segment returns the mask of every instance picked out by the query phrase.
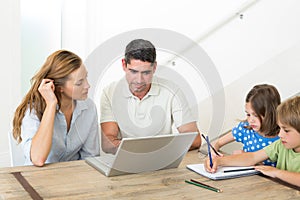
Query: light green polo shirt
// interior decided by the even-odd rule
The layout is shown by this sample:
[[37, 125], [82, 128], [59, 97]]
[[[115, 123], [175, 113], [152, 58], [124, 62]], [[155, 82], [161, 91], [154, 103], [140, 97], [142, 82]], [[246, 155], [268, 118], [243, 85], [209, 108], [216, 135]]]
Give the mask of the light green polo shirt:
[[173, 124], [175, 128], [177, 128], [185, 124], [196, 121], [196, 118], [192, 116], [191, 112], [186, 99], [179, 87], [168, 80], [156, 77], [153, 77], [153, 79], [150, 90], [142, 100], [132, 94], [129, 89], [128, 84], [125, 78], [111, 84], [104, 89], [101, 98], [100, 115], [100, 123], [107, 122], [117, 122], [121, 133], [119, 136], [122, 138], [129, 137], [138, 137], [160, 135], [174, 133]]
[[293, 149], [286, 149], [282, 143], [280, 139], [275, 142], [271, 144], [264, 148], [264, 149], [270, 160], [274, 161], [278, 161], [277, 162], [276, 168], [289, 171], [292, 172], [300, 172], [300, 153], [296, 153]]

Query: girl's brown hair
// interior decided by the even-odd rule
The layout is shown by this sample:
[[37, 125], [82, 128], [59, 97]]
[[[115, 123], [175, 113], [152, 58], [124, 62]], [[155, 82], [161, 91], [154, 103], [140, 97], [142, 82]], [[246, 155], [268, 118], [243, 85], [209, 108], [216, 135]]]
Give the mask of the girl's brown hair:
[[58, 50], [49, 56], [46, 61], [37, 73], [32, 77], [31, 82], [31, 87], [30, 89], [23, 99], [21, 103], [17, 108], [14, 115], [13, 124], [13, 136], [19, 144], [22, 140], [21, 135], [21, 125], [26, 111], [29, 106], [30, 112], [34, 109], [37, 116], [41, 121], [46, 105], [45, 101], [39, 92], [38, 89], [43, 79], [47, 78], [53, 80], [55, 85], [55, 90], [54, 92], [57, 98], [58, 102], [58, 108], [60, 108], [61, 102], [61, 98], [60, 87], [63, 86], [68, 79], [68, 75], [77, 69], [82, 65], [82, 61], [80, 57], [73, 53], [69, 51], [65, 50]]
[[297, 130], [297, 132], [299, 132], [300, 134], [300, 96], [296, 96], [285, 101], [280, 105], [278, 106], [277, 111], [277, 118], [282, 124], [290, 126]]
[[279, 126], [277, 125], [276, 114], [276, 110], [278, 106], [281, 102], [280, 94], [274, 86], [266, 84], [261, 84], [253, 87], [247, 95], [246, 98], [246, 103], [250, 103], [252, 107], [252, 108], [258, 116], [259, 119], [261, 123], [261, 126], [260, 131], [264, 133], [265, 133], [266, 136], [276, 136], [279, 132]]

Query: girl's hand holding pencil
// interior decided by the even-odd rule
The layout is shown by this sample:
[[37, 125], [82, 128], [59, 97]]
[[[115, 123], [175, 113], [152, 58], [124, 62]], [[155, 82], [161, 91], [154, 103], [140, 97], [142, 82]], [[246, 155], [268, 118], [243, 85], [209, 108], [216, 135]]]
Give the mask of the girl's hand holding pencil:
[[218, 161], [220, 157], [216, 156], [218, 157], [213, 157], [211, 160], [208, 156], [205, 160], [204, 163], [205, 169], [207, 172], [214, 173], [216, 172], [219, 164], [218, 165]]

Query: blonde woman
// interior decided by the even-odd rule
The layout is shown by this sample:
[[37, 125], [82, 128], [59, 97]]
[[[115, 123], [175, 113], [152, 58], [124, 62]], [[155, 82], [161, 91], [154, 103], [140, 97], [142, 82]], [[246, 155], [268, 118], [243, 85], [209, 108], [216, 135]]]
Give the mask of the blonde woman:
[[87, 98], [90, 86], [87, 80], [87, 71], [80, 58], [75, 54], [69, 51], [63, 50], [59, 50], [50, 55], [44, 64], [32, 79], [32, 86], [16, 110], [13, 122], [13, 136], [18, 142], [22, 144], [25, 158], [25, 165], [31, 165], [42, 166], [47, 163], [75, 160], [83, 159], [90, 156], [96, 156], [100, 154], [99, 139], [99, 132], [97, 111], [94, 102]]

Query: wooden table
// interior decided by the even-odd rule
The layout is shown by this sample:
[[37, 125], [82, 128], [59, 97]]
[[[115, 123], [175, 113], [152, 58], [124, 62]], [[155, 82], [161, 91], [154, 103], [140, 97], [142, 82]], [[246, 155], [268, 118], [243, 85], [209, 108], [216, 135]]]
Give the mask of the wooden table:
[[[21, 174], [38, 194], [45, 199], [202, 199], [206, 200], [211, 199], [231, 199], [300, 199], [300, 191], [275, 182], [267, 178], [257, 175], [233, 179], [214, 181], [201, 176], [185, 168], [186, 164], [198, 163], [203, 162], [204, 155], [195, 151], [191, 151], [185, 157], [179, 168], [145, 173], [110, 177], [106, 177], [87, 164], [83, 161], [76, 161], [50, 164], [43, 167], [26, 166], [20, 167], [0, 168], [0, 199], [31, 199], [29, 193], [25, 190], [12, 173], [21, 172]], [[184, 179], [195, 179], [223, 190], [222, 194], [192, 185], [185, 183]]]

